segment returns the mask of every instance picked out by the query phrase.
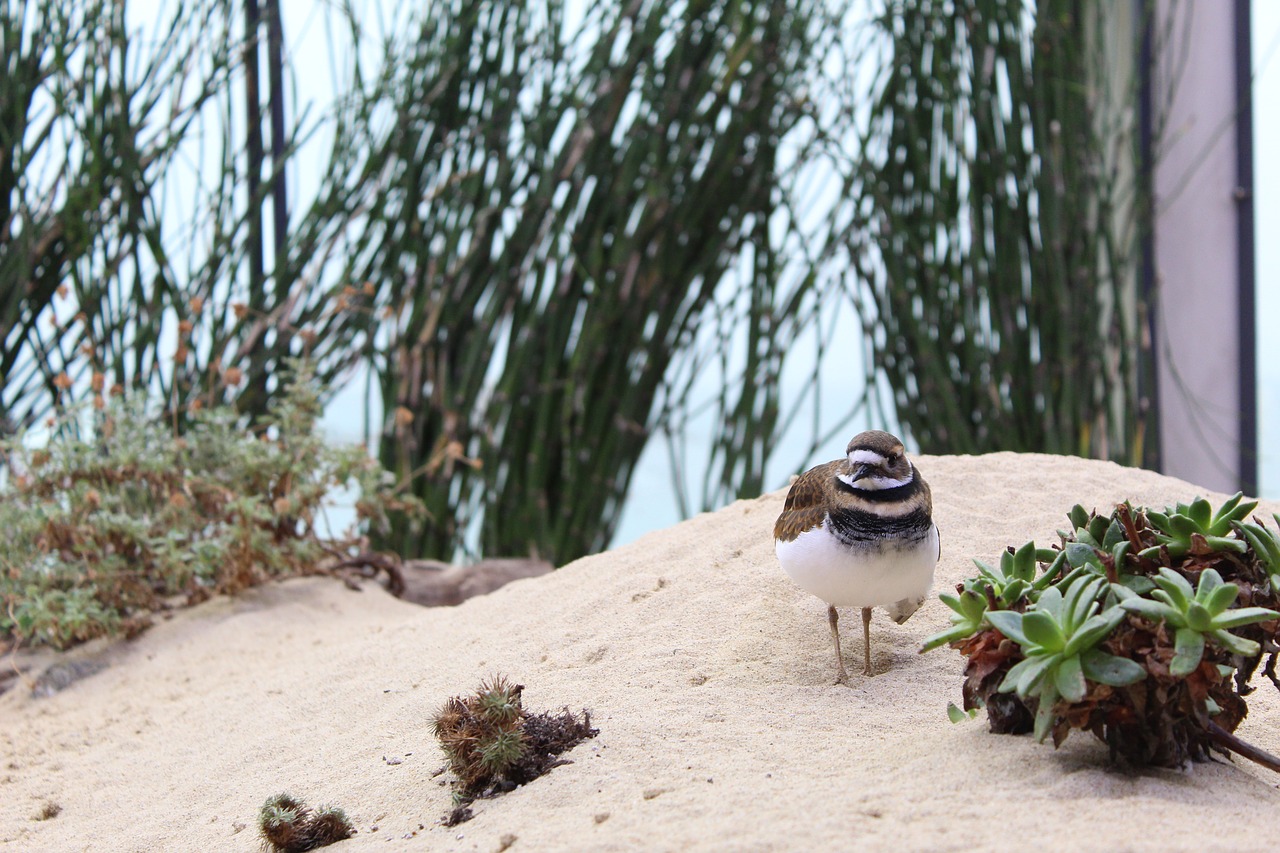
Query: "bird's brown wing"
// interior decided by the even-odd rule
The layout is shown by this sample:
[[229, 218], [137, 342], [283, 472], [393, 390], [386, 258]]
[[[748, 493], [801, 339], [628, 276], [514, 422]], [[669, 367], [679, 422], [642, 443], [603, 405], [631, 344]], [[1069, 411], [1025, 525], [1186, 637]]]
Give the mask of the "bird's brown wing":
[[840, 459], [808, 470], [793, 483], [788, 493], [783, 509], [774, 526], [775, 540], [792, 541], [802, 533], [822, 524], [827, 514], [826, 506], [830, 492], [830, 481], [835, 478]]

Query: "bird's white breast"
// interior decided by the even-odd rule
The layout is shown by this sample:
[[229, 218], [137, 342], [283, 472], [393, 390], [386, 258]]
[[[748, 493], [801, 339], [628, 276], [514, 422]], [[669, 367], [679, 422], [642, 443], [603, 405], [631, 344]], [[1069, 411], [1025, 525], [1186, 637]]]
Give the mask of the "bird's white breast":
[[877, 543], [879, 547], [851, 549], [829, 533], [825, 522], [790, 541], [776, 540], [776, 554], [784, 570], [800, 587], [833, 605], [865, 607], [889, 605], [904, 599], [921, 599], [929, 594], [939, 551], [939, 538], [936, 526], [931, 527], [927, 536], [913, 543], [897, 543], [890, 539]]

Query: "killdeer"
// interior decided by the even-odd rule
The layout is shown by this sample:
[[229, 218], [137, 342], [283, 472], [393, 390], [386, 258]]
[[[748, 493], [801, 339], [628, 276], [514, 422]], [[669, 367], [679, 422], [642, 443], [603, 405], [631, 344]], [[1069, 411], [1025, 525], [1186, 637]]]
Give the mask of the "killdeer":
[[828, 617], [838, 663], [838, 683], [848, 678], [841, 656], [837, 606], [856, 606], [862, 609], [865, 666], [864, 675], [871, 676], [870, 623], [873, 606], [883, 606], [894, 621], [901, 625], [920, 607], [931, 588], [935, 566], [940, 556], [939, 532], [931, 517], [931, 489], [906, 456], [901, 442], [889, 433], [875, 430], [860, 433], [848, 443], [846, 457], [810, 469], [793, 482], [774, 529], [776, 553], [784, 570], [801, 588], [828, 602]]

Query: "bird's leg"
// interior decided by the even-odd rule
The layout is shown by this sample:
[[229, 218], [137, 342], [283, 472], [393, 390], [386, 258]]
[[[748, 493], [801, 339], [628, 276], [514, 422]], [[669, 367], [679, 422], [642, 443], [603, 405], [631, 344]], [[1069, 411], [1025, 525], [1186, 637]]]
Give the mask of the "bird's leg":
[[838, 671], [836, 683], [844, 683], [847, 679], [848, 675], [845, 669], [842, 658], [838, 628], [838, 613], [834, 605], [829, 605], [828, 611], [828, 615], [835, 651], [838, 667]]
[[864, 631], [864, 656], [865, 660], [864, 675], [869, 676], [873, 675], [872, 670], [870, 643], [870, 625], [872, 614], [872, 607], [864, 607], [862, 610], [862, 620]]

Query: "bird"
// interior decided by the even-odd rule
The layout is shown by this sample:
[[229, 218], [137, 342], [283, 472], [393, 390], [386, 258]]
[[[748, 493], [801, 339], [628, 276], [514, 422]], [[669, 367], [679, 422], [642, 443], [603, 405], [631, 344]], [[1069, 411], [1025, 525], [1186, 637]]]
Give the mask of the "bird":
[[799, 587], [827, 602], [829, 623], [838, 666], [837, 684], [849, 679], [841, 655], [837, 607], [860, 607], [863, 625], [865, 676], [872, 676], [870, 626], [873, 606], [884, 607], [892, 619], [900, 625], [919, 609], [931, 590], [935, 567], [941, 556], [939, 531], [932, 518], [932, 492], [896, 436], [882, 430], [861, 431], [848, 443], [845, 457], [809, 469], [792, 483], [774, 529], [776, 555], [783, 569]]

